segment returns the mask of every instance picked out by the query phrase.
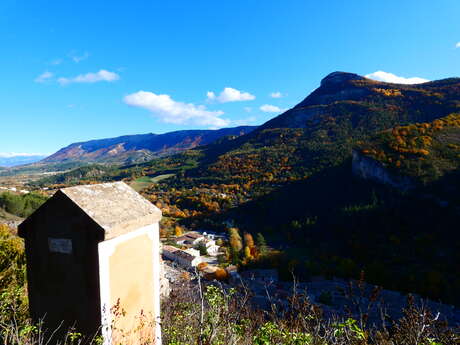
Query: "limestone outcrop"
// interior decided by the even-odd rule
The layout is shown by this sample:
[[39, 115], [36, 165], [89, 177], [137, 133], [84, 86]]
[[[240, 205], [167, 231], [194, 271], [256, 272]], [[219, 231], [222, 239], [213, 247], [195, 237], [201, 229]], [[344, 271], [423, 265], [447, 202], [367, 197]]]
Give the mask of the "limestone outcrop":
[[379, 162], [369, 157], [365, 156], [354, 149], [352, 155], [352, 170], [354, 175], [367, 180], [371, 180], [380, 183], [385, 184], [403, 191], [407, 191], [415, 187], [414, 181], [409, 177], [395, 174], [391, 172]]

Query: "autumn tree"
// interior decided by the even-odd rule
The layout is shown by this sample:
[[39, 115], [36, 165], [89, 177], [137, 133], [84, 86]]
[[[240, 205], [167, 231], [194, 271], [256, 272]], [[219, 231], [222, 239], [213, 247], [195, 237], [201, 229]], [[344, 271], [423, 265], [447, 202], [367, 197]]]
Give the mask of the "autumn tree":
[[246, 259], [252, 259], [251, 250], [249, 246], [245, 246], [244, 252], [245, 258]]
[[237, 252], [239, 252], [242, 250], [243, 246], [241, 237], [237, 228], [231, 228], [229, 229], [230, 241], [230, 245], [233, 250]]
[[256, 237], [256, 241], [257, 247], [259, 250], [259, 251], [261, 254], [265, 254], [267, 251], [267, 246], [266, 241], [264, 237], [261, 233], [258, 233]]
[[176, 237], [182, 236], [183, 234], [183, 230], [181, 226], [177, 225], [176, 225], [174, 229], [174, 233]]
[[249, 233], [245, 232], [247, 233], [244, 233], [244, 243], [247, 248], [248, 246], [250, 250], [251, 249], [254, 247], [254, 241], [253, 236]]
[[228, 278], [228, 274], [226, 270], [222, 268], [218, 268], [214, 273], [214, 278], [219, 281], [226, 280]]

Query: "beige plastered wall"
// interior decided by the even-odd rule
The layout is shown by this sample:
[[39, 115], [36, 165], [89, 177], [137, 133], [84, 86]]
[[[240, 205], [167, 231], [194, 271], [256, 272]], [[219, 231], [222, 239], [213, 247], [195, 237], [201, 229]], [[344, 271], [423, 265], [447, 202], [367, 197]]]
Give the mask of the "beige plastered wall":
[[110, 240], [104, 241], [98, 244], [99, 256], [100, 290], [101, 296], [102, 333], [105, 345], [119, 343], [136, 345], [149, 340], [156, 345], [161, 345], [160, 310], [160, 273], [159, 250], [159, 225], [156, 223]]

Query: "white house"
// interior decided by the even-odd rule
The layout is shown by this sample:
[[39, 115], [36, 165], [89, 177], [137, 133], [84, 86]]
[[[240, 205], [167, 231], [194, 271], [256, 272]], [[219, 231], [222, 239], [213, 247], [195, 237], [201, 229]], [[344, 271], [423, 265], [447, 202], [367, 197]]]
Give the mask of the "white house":
[[200, 255], [200, 251], [196, 249], [192, 248], [189, 248], [185, 250], [184, 251], [196, 257], [199, 257]]
[[205, 244], [206, 246], [206, 250], [208, 254], [209, 255], [214, 256], [218, 254], [220, 246], [216, 245], [214, 240], [206, 240]]

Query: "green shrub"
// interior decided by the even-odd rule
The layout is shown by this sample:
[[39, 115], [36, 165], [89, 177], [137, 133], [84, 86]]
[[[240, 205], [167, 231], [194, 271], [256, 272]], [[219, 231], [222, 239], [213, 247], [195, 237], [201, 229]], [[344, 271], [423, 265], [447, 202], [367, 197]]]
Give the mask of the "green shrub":
[[2, 208], [8, 212], [21, 217], [26, 217], [33, 213], [39, 207], [48, 199], [48, 197], [37, 193], [30, 193], [21, 195], [8, 192], [0, 194], [0, 208]]

